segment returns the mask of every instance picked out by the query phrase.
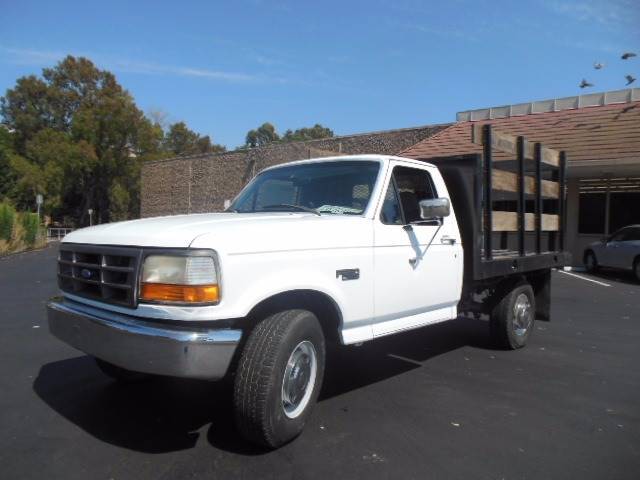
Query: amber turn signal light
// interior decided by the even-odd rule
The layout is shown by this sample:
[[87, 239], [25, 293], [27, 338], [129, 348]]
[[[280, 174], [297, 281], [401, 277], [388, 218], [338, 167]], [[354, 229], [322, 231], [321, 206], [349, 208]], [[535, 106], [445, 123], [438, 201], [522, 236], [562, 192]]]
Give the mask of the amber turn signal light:
[[217, 284], [205, 285], [180, 285], [156, 283], [142, 283], [141, 290], [140, 299], [148, 301], [174, 302], [189, 303], [217, 303], [219, 300], [219, 288]]

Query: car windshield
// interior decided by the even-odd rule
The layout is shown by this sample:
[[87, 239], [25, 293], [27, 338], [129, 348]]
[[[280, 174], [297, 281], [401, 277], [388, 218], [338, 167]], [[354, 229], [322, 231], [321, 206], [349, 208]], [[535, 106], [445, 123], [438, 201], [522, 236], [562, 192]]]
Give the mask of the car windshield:
[[640, 240], [640, 228], [632, 227], [626, 227], [611, 235], [607, 241], [610, 242], [635, 241]]
[[316, 214], [330, 214], [359, 215], [364, 212], [370, 199], [380, 166], [378, 161], [328, 161], [327, 162], [305, 163], [272, 169], [259, 174], [239, 195], [228, 210], [240, 213], [271, 211], [305, 211]]

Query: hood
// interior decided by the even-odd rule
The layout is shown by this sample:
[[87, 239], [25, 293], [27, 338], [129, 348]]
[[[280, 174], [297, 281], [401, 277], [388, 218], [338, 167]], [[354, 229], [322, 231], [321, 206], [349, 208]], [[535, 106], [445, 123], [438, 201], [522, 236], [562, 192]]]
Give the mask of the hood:
[[289, 212], [269, 212], [267, 213], [215, 213], [182, 215], [151, 218], [106, 224], [75, 230], [64, 238], [63, 243], [73, 243], [174, 248], [185, 248], [189, 247], [221, 249], [230, 252], [263, 251], [269, 249], [291, 248], [290, 243], [313, 249], [311, 243], [328, 246], [326, 242], [353, 245], [362, 245], [367, 241], [362, 235], [366, 229], [348, 227], [362, 224], [365, 218], [342, 215], [327, 215], [319, 216], [307, 213]]

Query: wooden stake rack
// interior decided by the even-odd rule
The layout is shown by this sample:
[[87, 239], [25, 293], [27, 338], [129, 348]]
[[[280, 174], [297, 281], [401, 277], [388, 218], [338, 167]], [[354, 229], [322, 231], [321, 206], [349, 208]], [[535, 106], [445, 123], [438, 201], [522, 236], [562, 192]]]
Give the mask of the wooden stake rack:
[[[482, 146], [482, 190], [483, 242], [484, 260], [493, 260], [493, 232], [517, 232], [518, 256], [526, 256], [525, 232], [535, 232], [535, 254], [542, 253], [542, 232], [549, 232], [549, 250], [564, 251], [566, 173], [566, 155], [564, 151], [559, 151], [528, 141], [522, 136], [514, 136], [493, 130], [490, 124], [481, 125], [473, 124], [471, 134], [472, 142]], [[517, 212], [494, 210], [493, 191], [511, 192], [516, 193]], [[552, 213], [543, 213], [543, 199], [552, 199], [557, 207]], [[505, 160], [494, 159], [492, 153], [494, 149], [507, 154], [511, 157]], [[527, 196], [533, 196], [533, 212], [527, 212]], [[512, 165], [515, 157], [515, 172], [506, 169], [506, 165]], [[543, 170], [551, 172], [550, 179], [543, 179]], [[558, 245], [554, 245], [557, 237]]]

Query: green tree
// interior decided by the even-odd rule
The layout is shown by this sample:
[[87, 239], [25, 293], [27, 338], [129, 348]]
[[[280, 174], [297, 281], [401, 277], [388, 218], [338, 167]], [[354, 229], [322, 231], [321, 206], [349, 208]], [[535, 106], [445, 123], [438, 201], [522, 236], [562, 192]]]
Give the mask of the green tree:
[[24, 212], [21, 216], [21, 221], [24, 233], [24, 240], [29, 247], [33, 246], [37, 240], [40, 228], [40, 220], [38, 214], [29, 212]]
[[116, 180], [113, 183], [109, 191], [109, 196], [111, 208], [111, 220], [114, 221], [127, 220], [130, 206], [130, 195], [128, 189]]
[[167, 152], [173, 155], [185, 155], [201, 153], [212, 153], [223, 152], [226, 150], [224, 146], [213, 144], [209, 136], [201, 136], [197, 133], [189, 129], [184, 122], [179, 122], [171, 125], [164, 140], [164, 147]]
[[42, 78], [31, 75], [18, 79], [0, 100], [0, 111], [4, 124], [0, 129], [0, 200], [6, 195], [20, 210], [33, 210], [37, 193], [45, 195], [44, 211], [57, 217], [71, 217], [83, 226], [88, 223], [88, 209], [93, 208], [97, 222], [138, 217], [140, 192], [139, 180], [141, 164], [146, 161], [180, 154], [224, 151], [224, 147], [212, 143], [211, 138], [191, 131], [183, 121], [172, 125], [165, 134], [163, 123], [166, 116], [157, 114], [152, 122], [139, 110], [130, 94], [120, 86], [112, 73], [99, 69], [87, 58], [68, 56], [52, 68], [43, 69]]
[[26, 143], [25, 156], [15, 155], [11, 156], [11, 164], [17, 179], [13, 194], [14, 202], [23, 210], [33, 210], [36, 194], [43, 194], [45, 201], [44, 208], [46, 212], [50, 213], [65, 209], [65, 204], [80, 201], [91, 183], [91, 177], [99, 161], [94, 146], [84, 140], [74, 141], [70, 135], [64, 132], [47, 128], [38, 132]]
[[42, 80], [33, 75], [17, 79], [15, 88], [7, 90], [5, 97], [0, 98], [0, 112], [4, 118], [5, 125], [14, 131], [16, 148], [19, 153], [24, 153], [26, 143], [35, 133], [44, 128], [53, 126], [52, 96], [49, 86]]
[[15, 222], [16, 213], [14, 208], [9, 204], [5, 202], [0, 202], [0, 239], [7, 241], [7, 242], [11, 240], [13, 231], [13, 227]]
[[316, 139], [329, 138], [334, 136], [334, 132], [331, 129], [324, 127], [320, 124], [316, 124], [312, 127], [308, 128], [306, 127], [295, 130], [296, 131], [287, 130], [281, 139], [286, 142], [295, 141], [303, 141]]
[[245, 146], [250, 147], [260, 147], [281, 140], [275, 128], [271, 123], [265, 122], [259, 128], [250, 130], [246, 135]]
[[198, 134], [188, 128], [184, 122], [173, 123], [169, 128], [164, 141], [164, 147], [166, 151], [174, 155], [183, 155], [193, 153], [194, 146], [198, 138]]
[[14, 147], [14, 135], [4, 125], [0, 125], [0, 201], [10, 193], [15, 183], [15, 176], [10, 164], [10, 159], [13, 154], [15, 154]]
[[199, 137], [196, 142], [195, 149], [198, 153], [222, 153], [226, 151], [226, 147], [222, 145], [218, 144], [212, 143], [211, 139], [208, 135]]
[[[53, 68], [43, 70], [42, 79], [32, 76], [20, 78], [0, 101], [0, 111], [7, 126], [15, 131], [15, 153], [10, 156], [9, 164], [17, 180], [11, 194], [19, 208], [31, 209], [36, 192], [45, 194], [45, 211], [51, 214], [72, 216], [86, 225], [88, 208], [93, 208], [99, 221], [109, 221], [111, 201], [114, 197], [110, 194], [114, 180], [129, 189], [130, 199], [127, 216], [137, 215], [139, 193], [138, 178], [132, 180], [131, 175], [138, 175], [140, 161], [161, 156], [162, 131], [152, 124], [136, 106], [130, 94], [118, 84], [112, 73], [98, 69], [89, 59], [68, 56]], [[123, 214], [118, 204], [118, 217]]]

